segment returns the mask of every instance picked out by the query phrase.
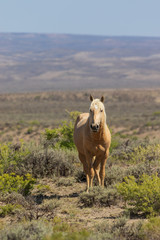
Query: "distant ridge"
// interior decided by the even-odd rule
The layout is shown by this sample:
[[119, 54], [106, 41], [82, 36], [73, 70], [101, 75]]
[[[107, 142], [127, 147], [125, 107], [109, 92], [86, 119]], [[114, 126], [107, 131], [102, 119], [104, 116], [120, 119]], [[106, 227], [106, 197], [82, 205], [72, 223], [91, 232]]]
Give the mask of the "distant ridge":
[[151, 88], [160, 87], [160, 37], [123, 37], [95, 36], [79, 35], [57, 34], [43, 34], [21, 33], [0, 33], [0, 93], [7, 92], [29, 92], [55, 90], [72, 90], [110, 88]]

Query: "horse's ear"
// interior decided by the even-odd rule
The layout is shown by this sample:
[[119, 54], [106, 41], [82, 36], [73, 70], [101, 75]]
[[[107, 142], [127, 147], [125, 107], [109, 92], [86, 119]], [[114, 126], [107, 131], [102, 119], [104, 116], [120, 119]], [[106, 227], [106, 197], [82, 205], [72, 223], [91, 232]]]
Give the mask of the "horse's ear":
[[92, 95], [90, 95], [90, 101], [92, 102], [94, 99]]
[[100, 100], [101, 100], [102, 104], [104, 101], [104, 96], [102, 96]]

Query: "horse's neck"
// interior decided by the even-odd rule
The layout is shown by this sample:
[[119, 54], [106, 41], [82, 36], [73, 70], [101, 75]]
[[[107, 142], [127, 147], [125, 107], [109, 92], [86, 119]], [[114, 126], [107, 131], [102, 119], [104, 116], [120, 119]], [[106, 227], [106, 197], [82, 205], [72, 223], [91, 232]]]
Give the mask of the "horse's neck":
[[101, 139], [105, 138], [107, 130], [107, 126], [105, 122], [100, 126], [100, 129], [98, 133], [99, 133], [99, 138]]
[[106, 134], [107, 130], [106, 118], [106, 114], [104, 113], [105, 114], [102, 122], [101, 121], [100, 130], [100, 137], [102, 137]]

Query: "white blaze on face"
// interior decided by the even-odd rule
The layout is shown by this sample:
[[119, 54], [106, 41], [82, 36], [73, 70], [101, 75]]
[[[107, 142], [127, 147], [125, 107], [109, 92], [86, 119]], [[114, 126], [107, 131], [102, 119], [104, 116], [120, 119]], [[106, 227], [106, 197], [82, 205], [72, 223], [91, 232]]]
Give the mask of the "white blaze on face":
[[95, 106], [95, 109], [98, 109], [98, 105], [95, 104], [94, 108]]

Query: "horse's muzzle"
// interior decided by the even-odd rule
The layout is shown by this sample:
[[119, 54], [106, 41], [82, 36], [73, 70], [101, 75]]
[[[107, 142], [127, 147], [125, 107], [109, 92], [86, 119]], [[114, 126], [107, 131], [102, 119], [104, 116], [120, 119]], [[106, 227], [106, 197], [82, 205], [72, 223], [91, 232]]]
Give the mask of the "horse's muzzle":
[[99, 128], [99, 125], [97, 124], [91, 124], [90, 127], [93, 132], [98, 132]]

